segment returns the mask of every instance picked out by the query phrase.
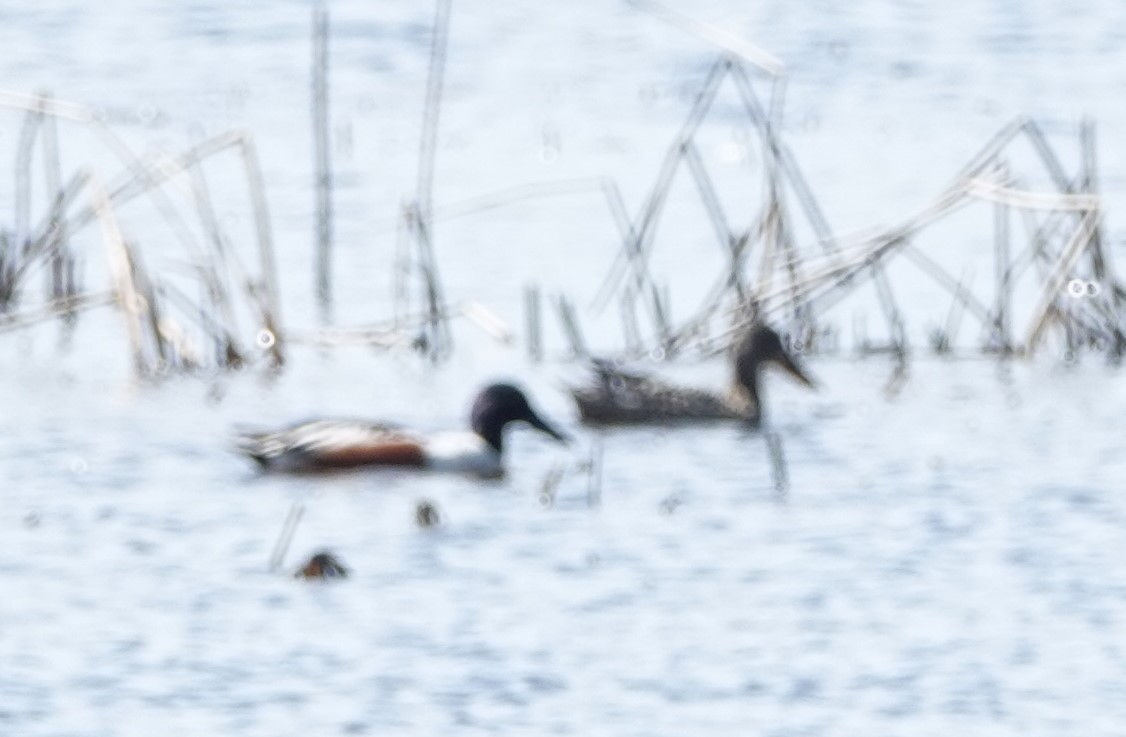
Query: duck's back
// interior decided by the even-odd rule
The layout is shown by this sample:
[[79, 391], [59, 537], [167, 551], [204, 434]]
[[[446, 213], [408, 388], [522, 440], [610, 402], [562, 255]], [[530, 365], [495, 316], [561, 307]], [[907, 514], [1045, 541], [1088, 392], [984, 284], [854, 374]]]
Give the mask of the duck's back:
[[744, 415], [729, 398], [714, 392], [671, 384], [648, 376], [624, 372], [599, 361], [595, 366], [595, 376], [591, 384], [571, 390], [583, 421], [599, 424], [629, 424], [739, 419]]
[[316, 420], [295, 425], [274, 432], [242, 432], [236, 438], [236, 446], [239, 451], [256, 461], [265, 469], [288, 472], [351, 468], [368, 465], [423, 467], [426, 463], [423, 440], [418, 436], [391, 425], [351, 420]]

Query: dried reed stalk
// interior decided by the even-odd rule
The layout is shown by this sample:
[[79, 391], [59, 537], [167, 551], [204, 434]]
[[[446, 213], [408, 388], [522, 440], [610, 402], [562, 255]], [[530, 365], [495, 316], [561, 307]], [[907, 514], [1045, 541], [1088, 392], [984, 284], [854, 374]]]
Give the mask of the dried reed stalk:
[[333, 175], [331, 162], [328, 87], [329, 41], [329, 14], [325, 0], [316, 0], [313, 11], [312, 36], [313, 57], [312, 68], [312, 113], [314, 148], [314, 182], [316, 217], [316, 250], [314, 266], [315, 288], [322, 323], [328, 323], [332, 304], [331, 259], [333, 243], [333, 206], [332, 201]]
[[91, 179], [92, 198], [102, 226], [102, 232], [113, 277], [118, 306], [125, 319], [126, 329], [132, 349], [135, 371], [142, 376], [149, 374], [151, 367], [146, 357], [144, 342], [144, 323], [143, 314], [147, 312], [149, 306], [144, 303], [137, 287], [135, 265], [130, 248], [122, 233], [107, 192], [99, 179], [95, 177]]
[[304, 514], [304, 505], [298, 502], [294, 502], [288, 513], [268, 563], [268, 570], [272, 572], [278, 571], [282, 565], [298, 526]]
[[588, 357], [589, 353], [578, 320], [575, 310], [571, 302], [565, 295], [559, 294], [556, 299], [556, 305], [565, 335], [568, 340], [573, 357]]
[[541, 294], [538, 286], [531, 284], [525, 287], [526, 342], [529, 359], [536, 364], [541, 361], [543, 356], [541, 308]]
[[116, 303], [118, 295], [113, 291], [102, 291], [59, 298], [22, 312], [0, 314], [0, 333], [14, 331], [79, 312]]

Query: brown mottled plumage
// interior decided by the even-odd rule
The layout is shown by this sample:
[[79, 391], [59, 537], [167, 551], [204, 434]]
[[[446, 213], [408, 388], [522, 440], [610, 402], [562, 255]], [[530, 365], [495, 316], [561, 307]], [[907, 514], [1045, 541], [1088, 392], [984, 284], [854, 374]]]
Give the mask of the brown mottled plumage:
[[764, 363], [773, 363], [810, 388], [815, 385], [785, 349], [777, 333], [765, 325], [757, 325], [752, 327], [736, 347], [733, 355], [734, 373], [733, 387], [727, 394], [670, 384], [649, 376], [625, 372], [604, 361], [595, 361], [595, 378], [589, 385], [571, 389], [583, 421], [594, 424], [621, 424], [674, 423], [725, 420], [743, 420], [756, 425], [762, 420], [762, 402], [759, 385], [759, 376]]
[[330, 553], [322, 551], [312, 556], [308, 562], [295, 572], [294, 578], [313, 579], [348, 578], [349, 570], [334, 556]]

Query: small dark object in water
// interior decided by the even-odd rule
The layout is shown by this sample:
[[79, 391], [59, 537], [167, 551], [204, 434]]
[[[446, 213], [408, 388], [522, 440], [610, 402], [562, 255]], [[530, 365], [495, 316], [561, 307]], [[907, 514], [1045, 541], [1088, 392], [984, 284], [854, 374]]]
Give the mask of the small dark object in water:
[[319, 552], [311, 557], [307, 563], [294, 574], [295, 578], [316, 579], [347, 578], [350, 572], [335, 556], [327, 552]]
[[663, 499], [660, 503], [659, 508], [662, 514], [670, 517], [683, 503], [683, 499], [674, 494]]
[[415, 517], [417, 525], [421, 528], [430, 528], [439, 526], [441, 523], [441, 517], [436, 505], [427, 500], [422, 500], [417, 504]]

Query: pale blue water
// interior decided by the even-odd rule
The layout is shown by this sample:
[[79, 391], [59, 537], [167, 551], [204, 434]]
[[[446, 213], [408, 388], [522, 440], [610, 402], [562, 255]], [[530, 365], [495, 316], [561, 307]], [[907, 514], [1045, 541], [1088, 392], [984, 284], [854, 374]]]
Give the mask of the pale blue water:
[[[1121, 413], [1126, 404], [1118, 372], [1093, 360], [1066, 366], [1049, 354], [1003, 373], [992, 362], [919, 360], [897, 398], [884, 397], [885, 360], [815, 359], [816, 395], [772, 375], [768, 407], [785, 446], [792, 488], [783, 501], [774, 494], [763, 440], [734, 428], [607, 432], [602, 506], [587, 507], [584, 462], [591, 442], [558, 386], [577, 369], [552, 362], [538, 367], [462, 325], [457, 358], [444, 368], [361, 350], [299, 353], [275, 382], [251, 373], [138, 386], [129, 381], [120, 321], [110, 312], [84, 317], [69, 354], [57, 354], [55, 329], [0, 338], [0, 734], [7, 736], [199, 734], [836, 734], [1122, 734], [1126, 685]], [[1044, 1], [940, 8], [920, 3], [735, 4], [717, 1], [678, 7], [757, 42], [789, 64], [787, 136], [834, 225], [845, 230], [892, 222], [924, 204], [993, 131], [1018, 112], [1037, 115], [1075, 163], [1066, 137], [1083, 113], [1097, 120], [1109, 232], [1117, 250], [1126, 10], [1111, 1], [1074, 8]], [[99, 106], [133, 146], [177, 148], [235, 125], [252, 130], [260, 146], [280, 252], [285, 320], [295, 327], [313, 326], [307, 6], [293, 2], [246, 10], [213, 3], [48, 3], [0, 12], [1, 86]], [[711, 58], [704, 44], [618, 3], [530, 5], [455, 6], [435, 199], [447, 203], [530, 182], [607, 175], [619, 180], [629, 206], [637, 208]], [[388, 315], [395, 208], [412, 192], [431, 10], [426, 4], [336, 2], [333, 76], [338, 202], [337, 316], [344, 324]], [[279, 423], [316, 414], [373, 416], [433, 427], [460, 426], [475, 388], [499, 374], [523, 380], [540, 406], [580, 438], [567, 450], [525, 431], [513, 435], [507, 481], [355, 474], [325, 479], [259, 478], [224, 445], [235, 422]], [[481, 300], [519, 330], [521, 289], [530, 279], [588, 301], [615, 250], [614, 228], [596, 192], [527, 202], [439, 224], [439, 258], [452, 298]], [[685, 311], [722, 257], [685, 182], [667, 216], [655, 262]], [[329, 546], [355, 570], [353, 579], [333, 586], [305, 585], [265, 570], [278, 530], [295, 500], [307, 509], [286, 564]], [[754, 186], [758, 155], [724, 166], [725, 144], [741, 140], [729, 97], [702, 141], [732, 211]], [[895, 282], [918, 334], [946, 314], [909, 275]], [[992, 237], [988, 210], [943, 231], [967, 258]], [[67, 164], [110, 159], [76, 128], [63, 136]], [[538, 502], [541, 482], [556, 462], [570, 468], [550, 509]], [[439, 531], [416, 529], [414, 504], [432, 498], [446, 519]], [[616, 315], [587, 326], [596, 345], [617, 346]], [[678, 367], [682, 379], [721, 384], [723, 365]], [[152, 214], [140, 207], [122, 214], [132, 233], [155, 233]], [[19, 116], [0, 120], [0, 148], [14, 156]], [[179, 257], [153, 235], [153, 264]], [[102, 245], [91, 235], [86, 253], [94, 279]], [[857, 310], [872, 309], [843, 307], [838, 319], [846, 334]], [[563, 345], [553, 326], [546, 337], [554, 355]], [[988, 283], [988, 248], [976, 272]]]

